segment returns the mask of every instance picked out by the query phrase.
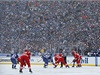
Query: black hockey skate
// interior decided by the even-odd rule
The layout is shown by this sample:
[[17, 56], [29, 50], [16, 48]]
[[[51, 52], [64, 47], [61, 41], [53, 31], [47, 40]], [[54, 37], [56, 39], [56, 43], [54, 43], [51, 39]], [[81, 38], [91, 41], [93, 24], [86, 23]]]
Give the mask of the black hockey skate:
[[58, 66], [56, 65], [53, 67], [56, 68]]
[[60, 66], [60, 68], [63, 68], [63, 66]]
[[32, 71], [33, 70], [29, 69], [29, 72], [32, 73]]
[[47, 68], [47, 66], [44, 66], [44, 68]]
[[15, 67], [16, 66], [12, 65], [12, 69], [15, 69]]
[[23, 71], [21, 70], [18, 71], [21, 73], [23, 73]]
[[13, 69], [17, 69], [15, 66]]
[[13, 65], [12, 64], [12, 69], [17, 69], [16, 66], [16, 64], [15, 66]]
[[74, 67], [73, 65], [72, 67]]
[[70, 68], [68, 64], [66, 67], [66, 68]]
[[81, 65], [77, 65], [76, 67], [83, 67]]

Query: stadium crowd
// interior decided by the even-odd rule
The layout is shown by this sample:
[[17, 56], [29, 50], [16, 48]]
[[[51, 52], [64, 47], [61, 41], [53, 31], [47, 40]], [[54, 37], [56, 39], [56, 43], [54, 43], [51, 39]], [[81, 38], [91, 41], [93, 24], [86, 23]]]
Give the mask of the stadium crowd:
[[97, 50], [100, 46], [100, 1], [57, 1], [36, 1], [32, 0], [34, 1], [0, 1], [0, 52], [5, 53], [9, 53], [14, 50], [15, 51], [22, 52], [25, 47], [27, 46], [31, 51], [37, 53], [38, 51], [39, 53], [42, 48], [49, 49], [52, 51], [54, 51], [60, 48], [69, 50], [72, 47], [77, 47], [79, 51], [83, 52], [83, 54], [87, 54], [86, 53], [91, 51], [92, 50]]

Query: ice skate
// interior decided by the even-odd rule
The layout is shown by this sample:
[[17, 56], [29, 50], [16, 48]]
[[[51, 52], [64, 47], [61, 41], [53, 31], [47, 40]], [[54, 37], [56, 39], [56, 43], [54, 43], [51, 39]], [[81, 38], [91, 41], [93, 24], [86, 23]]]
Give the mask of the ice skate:
[[21, 70], [18, 71], [21, 73], [23, 73], [23, 71]]
[[53, 67], [56, 68], [58, 66], [56, 65]]
[[69, 65], [66, 65], [66, 68], [70, 68]]
[[33, 70], [29, 69], [29, 72], [32, 73], [32, 71]]

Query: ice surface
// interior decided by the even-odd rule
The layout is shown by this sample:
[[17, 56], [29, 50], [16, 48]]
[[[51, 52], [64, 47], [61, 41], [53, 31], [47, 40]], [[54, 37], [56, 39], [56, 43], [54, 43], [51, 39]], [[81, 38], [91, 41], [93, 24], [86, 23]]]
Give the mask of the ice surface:
[[59, 65], [57, 68], [53, 68], [53, 66], [49, 65], [48, 68], [43, 68], [43, 65], [32, 65], [32, 69], [33, 73], [29, 73], [28, 70], [27, 66], [26, 69], [23, 69], [23, 73], [19, 73], [19, 65], [17, 65], [17, 69], [13, 69], [11, 68], [11, 64], [7, 65], [9, 64], [3, 65], [0, 64], [0, 75], [100, 75], [100, 67], [90, 66], [83, 66], [80, 68], [75, 68], [77, 67], [71, 68], [73, 67], [68, 68], [62, 67], [64, 68], [60, 68]]

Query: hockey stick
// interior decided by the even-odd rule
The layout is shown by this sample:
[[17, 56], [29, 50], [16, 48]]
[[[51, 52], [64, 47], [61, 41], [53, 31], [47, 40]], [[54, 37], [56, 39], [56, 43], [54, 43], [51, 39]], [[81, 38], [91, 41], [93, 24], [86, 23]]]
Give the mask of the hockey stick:
[[74, 63], [73, 62], [73, 61], [69, 63], [70, 64]]
[[38, 61], [38, 62], [42, 61], [42, 59], [36, 61]]

